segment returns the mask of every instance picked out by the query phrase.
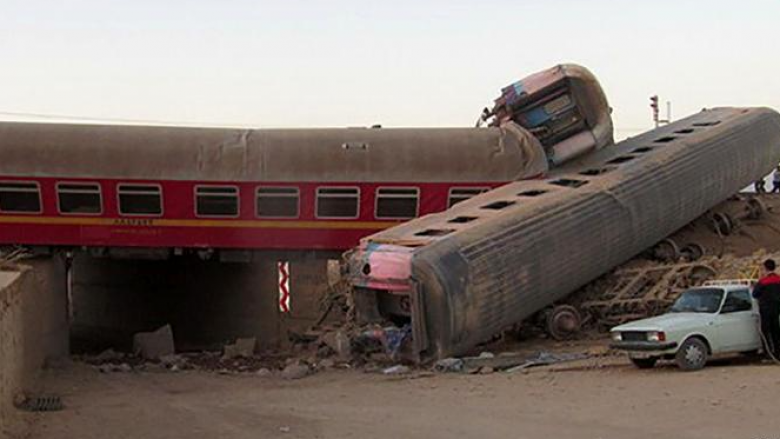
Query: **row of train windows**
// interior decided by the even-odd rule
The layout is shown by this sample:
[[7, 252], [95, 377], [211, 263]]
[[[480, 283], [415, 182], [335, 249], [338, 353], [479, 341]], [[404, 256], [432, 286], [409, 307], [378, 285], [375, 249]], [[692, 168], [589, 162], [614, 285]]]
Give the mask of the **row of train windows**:
[[[157, 185], [119, 184], [117, 188], [118, 206], [120, 215], [159, 216], [163, 215], [161, 187]], [[58, 209], [63, 214], [98, 215], [102, 213], [102, 197], [100, 185], [89, 183], [59, 183], [57, 187]], [[198, 186], [195, 190], [195, 215], [202, 217], [237, 217], [239, 213], [239, 197], [238, 188], [230, 186]], [[359, 214], [360, 189], [355, 187], [319, 187], [316, 194], [316, 217], [321, 218], [357, 218]], [[376, 193], [375, 216], [379, 219], [406, 219], [419, 216], [419, 188], [377, 188]], [[263, 218], [298, 218], [300, 190], [295, 187], [261, 187], [256, 189], [256, 216]], [[37, 183], [7, 182], [0, 184], [0, 212], [11, 213], [38, 213], [42, 211], [40, 189]], [[450, 188], [448, 200], [448, 207], [488, 190], [481, 188]]]

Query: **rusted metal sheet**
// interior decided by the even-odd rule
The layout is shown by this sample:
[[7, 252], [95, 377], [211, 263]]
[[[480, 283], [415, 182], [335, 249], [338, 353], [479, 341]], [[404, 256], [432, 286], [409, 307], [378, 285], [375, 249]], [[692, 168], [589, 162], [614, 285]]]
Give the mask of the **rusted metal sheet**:
[[[562, 298], [658, 242], [773, 169], [780, 159], [780, 115], [769, 109], [722, 108], [706, 111], [594, 153], [551, 174], [547, 179], [512, 183], [459, 204], [445, 212], [420, 218], [363, 239], [360, 247], [349, 258], [351, 280], [365, 304], [373, 301], [381, 315], [395, 321], [410, 321], [415, 337], [408, 353], [412, 358], [421, 361], [462, 354], [498, 332]], [[375, 266], [399, 251], [392, 244], [411, 247], [410, 267], [394, 269], [398, 273], [411, 272], [409, 277], [380, 280], [397, 286], [392, 296], [404, 301], [398, 286], [404, 284], [408, 312], [390, 316], [381, 305], [387, 301], [385, 290], [371, 288], [374, 273], [389, 274]]]

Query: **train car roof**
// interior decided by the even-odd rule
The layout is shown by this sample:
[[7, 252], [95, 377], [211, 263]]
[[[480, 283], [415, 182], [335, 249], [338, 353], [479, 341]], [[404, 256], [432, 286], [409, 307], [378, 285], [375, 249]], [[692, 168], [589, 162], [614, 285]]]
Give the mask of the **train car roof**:
[[[443, 212], [425, 216], [382, 231], [362, 239], [362, 245], [373, 243], [412, 247], [416, 251], [435, 246], [446, 238], [472, 233], [484, 233], [484, 227], [496, 227], [494, 222], [489, 225], [479, 219], [494, 217], [518, 218], [523, 217], [531, 218], [563, 207], [577, 198], [598, 191], [606, 191], [619, 180], [611, 177], [612, 173], [643, 172], [656, 165], [658, 161], [667, 160], [668, 151], [660, 146], [686, 144], [691, 138], [723, 135], [721, 127], [735, 117], [747, 114], [771, 114], [775, 117], [780, 117], [773, 110], [762, 108], [717, 108], [704, 111], [666, 126], [626, 140], [554, 170], [544, 179], [519, 181], [511, 183], [464, 201]], [[652, 154], [653, 160], [633, 160], [645, 154]], [[577, 192], [571, 191], [581, 187]]]
[[95, 178], [117, 178], [154, 180], [274, 181], [278, 182], [309, 181], [458, 182], [499, 182], [510, 181], [544, 173], [547, 165], [543, 150], [534, 137], [518, 125], [499, 128], [391, 128], [301, 129], [245, 129], [112, 125], [100, 125], [0, 122], [0, 176]]

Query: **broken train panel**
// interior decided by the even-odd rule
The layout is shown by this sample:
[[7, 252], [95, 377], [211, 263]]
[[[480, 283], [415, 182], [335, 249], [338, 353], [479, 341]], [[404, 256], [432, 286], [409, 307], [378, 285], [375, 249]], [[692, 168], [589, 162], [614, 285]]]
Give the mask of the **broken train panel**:
[[349, 275], [356, 292], [356, 303], [361, 320], [383, 319], [412, 326], [412, 341], [405, 352], [414, 361], [426, 361], [464, 353], [479, 343], [558, 300], [658, 242], [769, 171], [780, 161], [780, 115], [771, 110], [723, 108], [706, 111], [625, 141], [562, 168], [545, 179], [512, 183], [461, 203], [447, 211], [414, 220], [363, 239], [359, 248], [349, 256]]
[[500, 97], [496, 99], [491, 110], [485, 109], [482, 120], [490, 120], [491, 126], [503, 126], [510, 122], [516, 123], [530, 131], [541, 142], [552, 168], [581, 156], [613, 144], [613, 126], [609, 104], [601, 86], [595, 76], [586, 68], [573, 64], [561, 64], [529, 76], [504, 88]]

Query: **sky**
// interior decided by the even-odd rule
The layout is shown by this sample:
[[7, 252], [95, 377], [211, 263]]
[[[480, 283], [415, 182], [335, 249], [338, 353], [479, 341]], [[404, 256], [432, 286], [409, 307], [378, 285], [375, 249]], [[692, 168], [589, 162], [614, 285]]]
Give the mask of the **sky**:
[[0, 119], [28, 119], [33, 114], [177, 124], [271, 127], [420, 126], [473, 126], [482, 109], [498, 97], [501, 88], [529, 74], [565, 62], [582, 63], [598, 76], [614, 110], [616, 137], [622, 138], [653, 128], [648, 97], [654, 94], [671, 103], [673, 119], [713, 106], [780, 106], [780, 2], [776, 0], [689, 1], [523, 0], [442, 1], [188, 0], [0, 0]]

